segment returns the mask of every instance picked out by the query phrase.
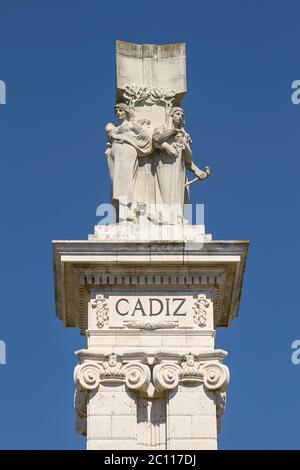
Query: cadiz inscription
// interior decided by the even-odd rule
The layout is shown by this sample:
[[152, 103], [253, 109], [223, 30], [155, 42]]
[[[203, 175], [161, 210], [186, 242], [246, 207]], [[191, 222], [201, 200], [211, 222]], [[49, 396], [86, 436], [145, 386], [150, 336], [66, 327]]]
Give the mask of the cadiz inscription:
[[[213, 318], [208, 294], [202, 291], [197, 291], [157, 292], [148, 293], [143, 291], [130, 292], [122, 291], [95, 293], [91, 299], [91, 307], [90, 312], [93, 328], [98, 329], [123, 328], [145, 328], [149, 329], [166, 328], [182, 328], [186, 327], [196, 329], [206, 329], [213, 328]], [[199, 316], [201, 322], [194, 319]]]
[[150, 297], [146, 299], [138, 297], [132, 303], [127, 297], [120, 297], [115, 304], [116, 313], [123, 317], [127, 316], [132, 317], [155, 317], [159, 316], [174, 317], [183, 317], [187, 315], [186, 304], [187, 299], [182, 297], [164, 298]]

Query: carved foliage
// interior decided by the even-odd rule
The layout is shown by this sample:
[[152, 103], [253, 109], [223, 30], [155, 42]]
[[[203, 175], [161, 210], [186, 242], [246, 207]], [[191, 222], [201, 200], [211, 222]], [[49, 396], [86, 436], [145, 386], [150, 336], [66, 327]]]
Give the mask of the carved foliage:
[[154, 330], [159, 329], [172, 329], [177, 327], [179, 322], [175, 321], [152, 321], [154, 322], [146, 321], [127, 321], [123, 323], [127, 328], [138, 329]]
[[182, 382], [193, 381], [193, 382], [197, 381], [202, 382], [203, 380], [203, 374], [200, 372], [199, 367], [199, 363], [195, 363], [194, 356], [192, 353], [188, 353], [185, 357], [181, 364], [181, 370], [179, 374], [179, 377]]
[[126, 85], [123, 96], [129, 106], [133, 109], [137, 103], [143, 103], [151, 105], [156, 104], [163, 104], [167, 108], [171, 108], [176, 94], [175, 92], [169, 89], [165, 88], [156, 88], [150, 87], [143, 85], [133, 84], [129, 84], [131, 85]]
[[108, 356], [108, 360], [103, 362], [87, 361], [75, 367], [74, 376], [74, 380], [78, 390], [83, 391], [91, 391], [96, 390], [101, 382], [118, 382], [125, 383], [129, 389], [136, 390], [134, 391], [146, 390], [150, 382], [151, 374], [150, 370], [148, 366], [138, 361], [131, 361], [125, 365], [119, 360], [116, 354], [113, 353]]
[[97, 327], [101, 329], [108, 322], [109, 316], [108, 300], [101, 294], [97, 294], [95, 298], [96, 299], [93, 299], [91, 304], [92, 308], [96, 309], [96, 313]]
[[216, 407], [217, 426], [219, 432], [221, 424], [221, 418], [224, 412], [226, 403], [226, 395], [225, 391], [229, 380], [229, 369], [218, 361], [199, 362], [199, 356], [195, 356], [190, 352], [178, 360], [164, 360], [153, 367], [152, 372], [152, 385], [151, 382], [151, 371], [150, 366], [138, 360], [130, 360], [124, 364], [121, 357], [120, 359], [114, 352], [110, 354], [105, 361], [87, 360], [81, 364], [77, 365], [74, 372], [74, 378], [77, 390], [75, 394], [76, 424], [77, 431], [81, 434], [86, 435], [86, 424], [88, 393], [96, 390], [101, 382], [117, 382], [126, 384], [127, 388], [136, 392], [145, 392], [151, 397], [151, 387], [160, 393], [175, 389], [181, 383], [192, 382], [202, 384], [207, 392], [212, 392], [213, 397]]
[[107, 361], [101, 363], [100, 379], [102, 380], [117, 381], [124, 381], [125, 377], [125, 372], [124, 372], [122, 364], [118, 359], [116, 354], [112, 353], [113, 354], [110, 354]]
[[193, 307], [194, 312], [193, 319], [195, 324], [203, 328], [207, 325], [207, 310], [209, 306], [209, 302], [204, 294], [199, 294], [197, 298], [195, 299]]
[[203, 384], [207, 391], [224, 392], [229, 382], [229, 371], [227, 367], [219, 363], [200, 363], [195, 361], [195, 356], [191, 353], [187, 353], [183, 359], [180, 365], [173, 362], [164, 362], [155, 366], [153, 370], [153, 381], [155, 388], [159, 391], [175, 389], [179, 383], [192, 382], [198, 382]]

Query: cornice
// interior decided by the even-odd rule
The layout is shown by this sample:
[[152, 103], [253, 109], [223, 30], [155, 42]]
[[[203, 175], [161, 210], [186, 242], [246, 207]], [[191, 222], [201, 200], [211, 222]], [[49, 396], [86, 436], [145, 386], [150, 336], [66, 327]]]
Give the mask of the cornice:
[[66, 326], [80, 328], [81, 334], [85, 334], [87, 327], [87, 306], [89, 298], [89, 294], [92, 290], [105, 291], [127, 288], [138, 290], [144, 288], [157, 291], [177, 289], [189, 291], [194, 290], [200, 293], [204, 290], [209, 290], [213, 293], [214, 301], [214, 319], [215, 327], [228, 326], [238, 312], [249, 241], [213, 241], [203, 244], [202, 248], [198, 250], [188, 249], [186, 243], [174, 242], [151, 242], [147, 243], [137, 242], [122, 243], [89, 241], [53, 241], [53, 254], [56, 306], [56, 311], [59, 318], [63, 320]]

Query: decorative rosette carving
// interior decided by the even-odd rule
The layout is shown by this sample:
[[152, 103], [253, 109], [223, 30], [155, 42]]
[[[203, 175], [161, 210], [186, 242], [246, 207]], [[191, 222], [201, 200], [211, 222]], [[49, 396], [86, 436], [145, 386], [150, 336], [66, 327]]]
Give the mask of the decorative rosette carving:
[[99, 364], [91, 361], [88, 361], [76, 366], [74, 372], [74, 380], [76, 385], [78, 389], [90, 391], [97, 389], [99, 385], [100, 381], [100, 376], [102, 368]]
[[179, 380], [179, 376], [181, 369], [179, 365], [172, 363], [163, 363], [155, 366], [153, 370], [153, 383], [155, 387], [158, 391], [162, 391], [171, 390], [177, 387]]
[[201, 371], [204, 377], [204, 385], [208, 391], [224, 391], [229, 383], [229, 370], [226, 366], [222, 364], [212, 363], [208, 363], [201, 367]]
[[92, 307], [96, 309], [96, 317], [97, 323], [96, 323], [98, 328], [102, 329], [109, 319], [109, 313], [108, 302], [106, 298], [105, 298], [103, 294], [97, 294], [95, 298], [96, 299], [93, 299], [91, 303]]
[[209, 302], [204, 294], [199, 294], [197, 298], [195, 299], [193, 307], [194, 312], [193, 319], [195, 324], [201, 327], [205, 327], [207, 323], [207, 310], [209, 306]]
[[125, 382], [128, 388], [135, 391], [139, 391], [147, 389], [151, 379], [151, 374], [150, 370], [148, 366], [142, 363], [135, 361], [133, 361], [124, 366], [125, 378]]

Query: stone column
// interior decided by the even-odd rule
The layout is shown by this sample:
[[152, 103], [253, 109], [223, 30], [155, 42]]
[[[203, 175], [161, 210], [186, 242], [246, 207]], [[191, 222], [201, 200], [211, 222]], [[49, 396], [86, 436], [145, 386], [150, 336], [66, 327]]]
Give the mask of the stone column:
[[184, 243], [149, 242], [116, 243], [91, 241], [73, 242], [54, 242], [54, 259], [57, 314], [68, 327], [78, 327], [87, 340], [87, 348], [77, 352], [78, 362], [74, 374], [76, 393], [75, 403], [78, 431], [87, 436], [87, 449], [217, 449], [217, 433], [225, 406], [227, 385], [229, 381], [229, 372], [223, 361], [227, 353], [214, 347], [216, 327], [228, 326], [237, 313], [248, 244], [244, 242], [207, 242], [199, 251], [189, 251]]
[[[54, 241], [53, 249], [57, 315], [67, 327], [77, 327], [87, 339], [86, 349], [77, 352], [79, 363], [75, 370], [77, 430], [87, 436], [87, 449], [217, 449], [217, 429], [224, 409], [229, 373], [223, 362], [227, 352], [215, 349], [214, 342], [216, 328], [229, 326], [238, 311], [247, 252], [248, 241], [213, 241], [211, 235], [205, 233], [204, 220], [197, 220], [198, 225], [188, 225], [184, 208], [189, 185], [206, 179], [211, 173], [209, 165], [202, 170], [193, 161], [190, 136], [186, 130], [184, 110], [179, 106], [186, 92], [186, 44], [140, 45], [118, 41], [116, 48], [116, 87], [117, 103], [115, 109], [116, 124], [110, 122], [106, 125], [107, 145], [105, 152], [112, 184], [112, 203], [118, 210], [117, 224], [97, 225], [87, 241]], [[186, 171], [192, 172], [193, 178], [187, 182]]]
[[75, 383], [77, 388], [76, 395], [77, 428], [80, 433], [87, 435], [87, 449], [135, 449], [137, 437], [137, 393], [147, 388], [150, 381], [150, 371], [148, 367], [139, 361], [131, 361], [124, 365], [113, 352], [108, 357], [98, 353], [90, 354], [88, 350], [78, 351], [80, 364], [75, 368], [74, 375]]
[[216, 361], [195, 362], [192, 353], [188, 353], [186, 362], [183, 362], [182, 369], [179, 373], [180, 384], [176, 388], [172, 388], [169, 392], [168, 397], [168, 424], [167, 449], [217, 449], [217, 434], [218, 422], [224, 410], [221, 410], [219, 403], [219, 398], [222, 393], [224, 407], [225, 405], [226, 395], [225, 391], [229, 380], [229, 372], [227, 367]]

